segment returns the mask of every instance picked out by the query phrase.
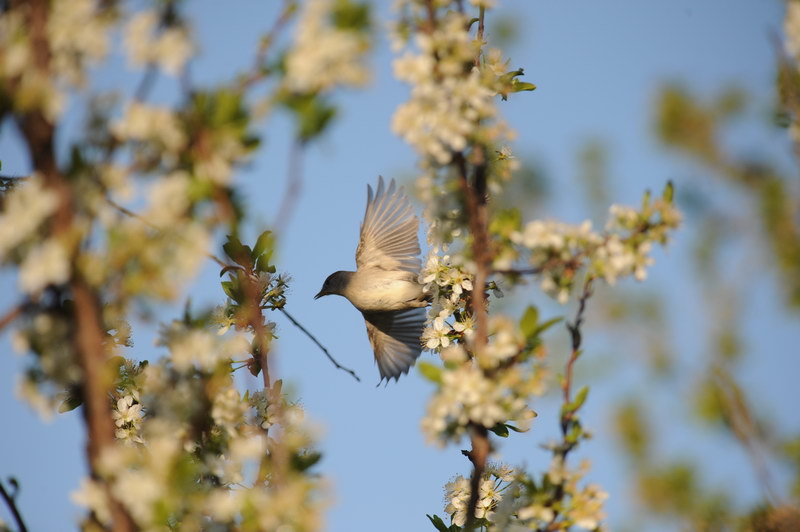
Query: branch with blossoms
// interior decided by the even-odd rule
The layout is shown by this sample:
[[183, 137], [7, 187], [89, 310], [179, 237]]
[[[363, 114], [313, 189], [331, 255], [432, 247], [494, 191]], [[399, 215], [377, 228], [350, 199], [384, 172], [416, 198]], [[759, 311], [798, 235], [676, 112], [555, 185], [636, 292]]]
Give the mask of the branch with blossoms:
[[[184, 66], [197, 49], [180, 1], [137, 6], [137, 12], [116, 1], [73, 0], [49, 2], [12, 2], [0, 9], [0, 78], [3, 88], [0, 116], [16, 121], [32, 160], [32, 174], [22, 182], [3, 180], [0, 202], [0, 263], [18, 269], [23, 302], [11, 308], [1, 325], [15, 325], [13, 345], [33, 357], [19, 391], [42, 415], [82, 407], [86, 418], [90, 476], [72, 498], [90, 511], [82, 526], [94, 530], [128, 530], [170, 527], [240, 530], [318, 529], [327, 494], [311, 469], [319, 459], [301, 409], [282, 392], [282, 382], [268, 373], [268, 357], [275, 324], [266, 319], [266, 310], [284, 311], [287, 281], [269, 261], [276, 239], [264, 232], [251, 249], [237, 240], [247, 215], [233, 176], [259, 145], [253, 124], [279, 107], [292, 113], [298, 143], [309, 144], [326, 130], [336, 113], [330, 95], [338, 86], [359, 86], [368, 79], [364, 59], [371, 46], [367, 5], [353, 1], [312, 0], [300, 11], [296, 2], [286, 2], [257, 50], [254, 67], [213, 88], [194, 87]], [[223, 249], [231, 259], [223, 289], [230, 300], [215, 313], [187, 309], [183, 316], [162, 327], [159, 342], [167, 355], [149, 363], [126, 358], [133, 345], [132, 309], [176, 300], [209, 252], [215, 233], [233, 234]], [[141, 81], [127, 102], [92, 89], [90, 69], [104, 61], [112, 32], [121, 25], [128, 64], [142, 70]], [[88, 92], [90, 107], [85, 130], [74, 137], [65, 161], [56, 161], [54, 139], [69, 97]], [[148, 89], [160, 74], [177, 77], [182, 99], [172, 107], [145, 102]], [[263, 376], [263, 390], [241, 394], [232, 379], [237, 366]], [[287, 26], [297, 29], [282, 42], [278, 33]], [[140, 215], [132, 216], [131, 203], [144, 204]], [[212, 332], [227, 325], [236, 330], [221, 336]]]
[[[653, 243], [664, 243], [681, 218], [672, 204], [671, 186], [655, 201], [646, 195], [640, 210], [615, 206], [605, 233], [593, 232], [588, 222], [576, 227], [558, 222], [533, 221], [524, 226], [519, 211], [496, 205], [494, 199], [512, 177], [517, 163], [505, 143], [513, 134], [499, 117], [497, 102], [515, 93], [535, 90], [534, 84], [520, 80], [524, 70], [510, 68], [510, 61], [486, 43], [485, 18], [495, 2], [476, 0], [469, 2], [400, 1], [398, 22], [395, 26], [396, 48], [406, 49], [394, 64], [396, 76], [411, 85], [411, 97], [394, 113], [393, 129], [416, 149], [420, 157], [419, 194], [425, 203], [431, 251], [419, 279], [432, 300], [422, 344], [440, 355], [442, 364], [419, 363], [420, 370], [436, 387], [421, 427], [429, 440], [440, 445], [457, 444], [468, 436], [471, 448], [462, 451], [473, 467], [468, 479], [459, 476], [446, 486], [446, 513], [450, 514], [450, 526], [436, 515], [428, 517], [438, 530], [506, 529], [509, 525], [548, 530], [581, 526], [595, 529], [602, 517], [602, 493], [592, 486], [578, 486], [586, 467], [576, 472], [567, 469], [563, 460], [576, 443], [577, 412], [586, 396], [585, 390], [571, 399], [572, 370], [580, 349], [580, 327], [593, 278], [601, 278], [612, 284], [620, 277], [630, 275], [644, 280]], [[522, 470], [499, 472], [488, 458], [494, 451], [493, 438], [526, 431], [535, 415], [529, 404], [532, 398], [544, 392], [549, 376], [542, 334], [560, 319], [540, 319], [538, 310], [530, 305], [520, 320], [489, 312], [494, 297], [501, 297], [497, 278], [502, 275], [505, 285], [515, 288], [526, 275], [539, 275], [544, 292], [565, 304], [582, 272], [587, 280], [576, 320], [569, 328], [574, 347], [562, 386], [566, 402], [560, 423], [566, 444], [557, 449], [555, 463], [541, 484]]]

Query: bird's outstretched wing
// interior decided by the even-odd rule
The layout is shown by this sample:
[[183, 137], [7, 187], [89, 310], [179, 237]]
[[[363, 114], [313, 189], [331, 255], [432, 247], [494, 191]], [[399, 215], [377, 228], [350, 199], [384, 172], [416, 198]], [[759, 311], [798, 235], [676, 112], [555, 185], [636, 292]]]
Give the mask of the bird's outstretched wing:
[[413, 308], [396, 311], [374, 312], [363, 312], [365, 318], [368, 335], [381, 376], [381, 380], [394, 378], [398, 379], [401, 374], [405, 374], [419, 356], [422, 349], [420, 340], [425, 321], [426, 312], [425, 308]]
[[359, 270], [374, 268], [386, 270], [405, 270], [415, 274], [419, 272], [420, 262], [418, 257], [420, 250], [417, 232], [419, 223], [411, 205], [402, 188], [397, 188], [392, 179], [387, 190], [383, 180], [380, 176], [376, 192], [368, 185], [368, 195], [366, 211], [361, 227], [359, 244], [356, 253], [356, 262]]

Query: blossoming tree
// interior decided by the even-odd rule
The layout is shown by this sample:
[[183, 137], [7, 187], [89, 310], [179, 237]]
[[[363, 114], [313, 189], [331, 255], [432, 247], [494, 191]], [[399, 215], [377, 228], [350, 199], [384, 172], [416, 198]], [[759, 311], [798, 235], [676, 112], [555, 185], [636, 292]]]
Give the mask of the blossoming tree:
[[[185, 65], [197, 48], [180, 2], [154, 2], [137, 11], [125, 2], [84, 0], [0, 1], [0, 119], [15, 122], [31, 161], [32, 174], [23, 179], [6, 179], [0, 206], [0, 261], [18, 272], [22, 297], [3, 315], [0, 326], [13, 328], [15, 345], [31, 360], [21, 388], [26, 399], [40, 411], [81, 409], [86, 424], [88, 476], [73, 496], [86, 510], [84, 530], [320, 530], [329, 492], [313, 468], [320, 456], [299, 404], [287, 398], [282, 380], [269, 371], [275, 338], [272, 312], [286, 313], [288, 276], [273, 259], [277, 240], [269, 230], [250, 243], [241, 242], [246, 210], [235, 174], [260, 146], [254, 126], [282, 108], [294, 116], [297, 151], [315, 140], [336, 117], [330, 94], [342, 86], [360, 86], [370, 78], [365, 58], [373, 39], [369, 5], [352, 0], [287, 0], [253, 53], [253, 67], [209, 88], [194, 84]], [[390, 127], [418, 153], [416, 188], [425, 206], [429, 255], [419, 279], [432, 300], [421, 342], [439, 361], [418, 363], [433, 389], [421, 430], [431, 443], [451, 448], [466, 440], [469, 470], [446, 485], [445, 517], [428, 516], [437, 530], [594, 530], [602, 526], [604, 490], [583, 480], [589, 464], [575, 464], [570, 455], [587, 436], [579, 418], [589, 388], [574, 389], [573, 370], [582, 352], [582, 325], [595, 285], [630, 276], [644, 281], [654, 245], [665, 244], [680, 221], [669, 183], [657, 196], [646, 193], [639, 207], [613, 206], [604, 229], [549, 220], [524, 220], [520, 206], [498, 200], [519, 167], [509, 145], [515, 134], [499, 114], [499, 100], [528, 97], [535, 88], [486, 37], [485, 25], [495, 3], [488, 0], [399, 0], [390, 32], [397, 55], [394, 76], [410, 86], [410, 98], [396, 109]], [[212, 312], [187, 311], [162, 325], [158, 340], [168, 354], [160, 358], [130, 354], [134, 309], [177, 299], [202, 262], [211, 260], [220, 267], [219, 306]], [[559, 372], [560, 440], [546, 447], [551, 456], [548, 471], [528, 471], [491, 462], [496, 439], [527, 431], [552, 371]], [[561, 320], [543, 317], [533, 304], [519, 317], [495, 311], [495, 299], [532, 279], [561, 304], [577, 300], [577, 314], [566, 322], [572, 344], [565, 368], [553, 370], [541, 334]], [[120, 27], [127, 60], [142, 73], [129, 99], [98, 89], [88, 95], [92, 68], [105, 59]], [[85, 128], [64, 157], [57, 156], [55, 140], [71, 98], [79, 95], [89, 102]], [[182, 97], [172, 106], [147, 99], [155, 77], [178, 76]], [[261, 377], [262, 391], [242, 394], [232, 377], [240, 369]]]

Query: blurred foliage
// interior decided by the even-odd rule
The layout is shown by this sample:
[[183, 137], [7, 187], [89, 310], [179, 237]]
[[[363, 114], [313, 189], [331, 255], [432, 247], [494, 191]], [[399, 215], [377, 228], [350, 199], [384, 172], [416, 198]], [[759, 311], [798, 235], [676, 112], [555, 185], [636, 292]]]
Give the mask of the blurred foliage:
[[[776, 127], [784, 129], [798, 151], [797, 120], [800, 116], [800, 77], [793, 65], [783, 62], [777, 81], [777, 110], [769, 123], [760, 123], [749, 110], [758, 104], [739, 88], [726, 88], [710, 99], [699, 99], [686, 88], [675, 84], [663, 86], [655, 101], [655, 133], [665, 148], [690, 164], [692, 178], [678, 183], [680, 206], [690, 216], [687, 224], [691, 245], [691, 264], [699, 289], [696, 297], [679, 303], [685, 307], [698, 306], [709, 319], [695, 328], [693, 344], [702, 356], [687, 364], [674, 341], [686, 334], [676, 330], [667, 308], [671, 289], [632, 296], [630, 291], [601, 291], [598, 298], [600, 328], [626, 333], [626, 346], [614, 349], [649, 355], [636, 361], [645, 363], [648, 397], [663, 389], [675, 402], [668, 407], [672, 413], [685, 409], [696, 414], [691, 422], [679, 414], [666, 420], [656, 415], [653, 402], [629, 396], [618, 404], [612, 418], [621, 453], [629, 463], [631, 493], [638, 502], [638, 510], [629, 513], [623, 524], [630, 530], [650, 529], [657, 522], [673, 530], [723, 531], [800, 531], [800, 435], [781, 425], [776, 413], [758, 399], [758, 387], [770, 384], [742, 380], [745, 363], [753, 358], [758, 341], [747, 336], [743, 327], [755, 276], [771, 271], [782, 301], [774, 303], [773, 311], [794, 320], [800, 303], [800, 205], [794, 165], [781, 160], [775, 151], [731, 148], [728, 143], [734, 129], [744, 126], [770, 132]], [[592, 140], [578, 152], [579, 178], [587, 205], [602, 213], [612, 184], [608, 169], [609, 153], [601, 140]], [[700, 445], [727, 440], [736, 442], [742, 450], [742, 462], [726, 465], [734, 479], [751, 478], [747, 484], [713, 482], [714, 457], [701, 454]], [[690, 433], [698, 448], [681, 448], [673, 455], [660, 445], [664, 435], [678, 430]], [[742, 505], [744, 494], [752, 494], [755, 485], [762, 499]], [[768, 329], [756, 334], [769, 335]]]
[[784, 175], [778, 167], [768, 161], [766, 156], [756, 158], [752, 156], [740, 157], [729, 153], [721, 143], [722, 129], [733, 119], [743, 116], [746, 105], [746, 97], [737, 89], [724, 90], [710, 102], [699, 102], [680, 86], [667, 86], [662, 90], [657, 103], [656, 129], [660, 140], [667, 146], [692, 159], [709, 170], [709, 175], [722, 181], [723, 185], [743, 194], [742, 198], [757, 217], [764, 240], [769, 243], [772, 257], [765, 257], [779, 272], [788, 304], [800, 308], [800, 229], [798, 219], [799, 199], [790, 184], [790, 176]]

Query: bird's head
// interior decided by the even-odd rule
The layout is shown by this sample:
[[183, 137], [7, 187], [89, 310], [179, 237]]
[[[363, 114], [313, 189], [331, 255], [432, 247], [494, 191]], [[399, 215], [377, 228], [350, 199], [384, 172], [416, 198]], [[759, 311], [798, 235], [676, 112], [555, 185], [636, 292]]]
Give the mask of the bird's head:
[[335, 294], [338, 295], [343, 295], [343, 291], [348, 283], [353, 272], [343, 271], [338, 271], [328, 276], [328, 277], [324, 282], [321, 290], [314, 297], [315, 300], [323, 296]]

